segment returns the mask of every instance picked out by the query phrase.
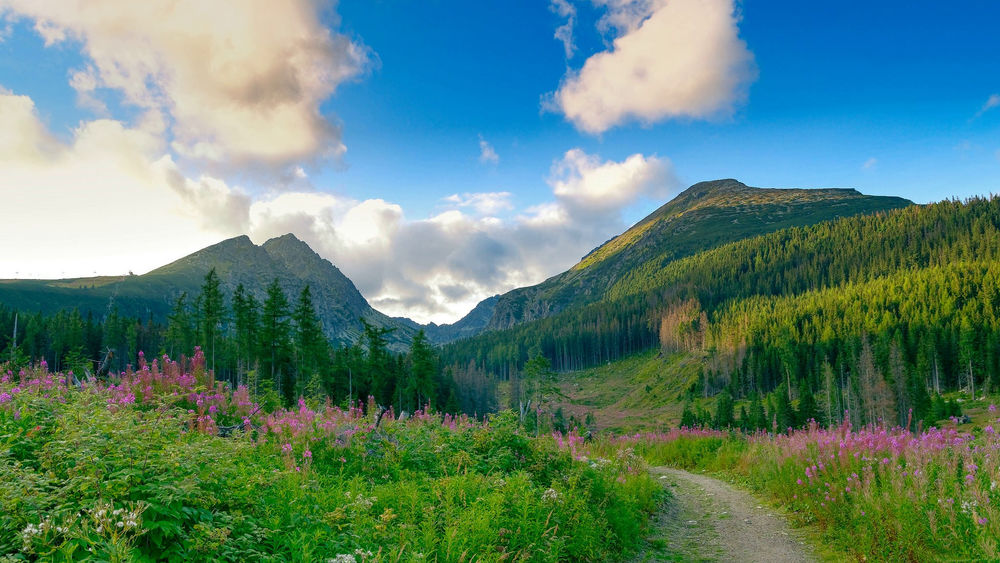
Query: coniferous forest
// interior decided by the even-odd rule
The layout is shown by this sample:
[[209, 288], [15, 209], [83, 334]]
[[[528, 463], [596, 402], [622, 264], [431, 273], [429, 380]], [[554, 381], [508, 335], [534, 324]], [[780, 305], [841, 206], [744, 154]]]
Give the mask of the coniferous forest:
[[[934, 395], [959, 388], [985, 394], [1000, 387], [1000, 287], [1000, 199], [992, 197], [908, 207], [890, 212], [846, 218], [742, 240], [676, 260], [652, 259], [618, 279], [598, 301], [505, 330], [489, 331], [436, 349], [420, 334], [406, 352], [395, 352], [388, 344], [389, 329], [365, 324], [362, 337], [351, 346], [334, 346], [325, 339], [308, 286], [289, 297], [275, 280], [261, 302], [239, 285], [230, 295], [223, 292], [214, 270], [206, 273], [199, 294], [178, 296], [166, 321], [121, 316], [112, 302], [103, 318], [69, 309], [50, 315], [0, 308], [0, 354], [23, 363], [44, 359], [55, 369], [120, 371], [136, 363], [139, 351], [177, 356], [200, 346], [219, 380], [246, 385], [286, 406], [299, 396], [331, 397], [336, 402], [373, 396], [381, 404], [411, 411], [426, 403], [451, 412], [483, 413], [498, 408], [497, 383], [522, 376], [526, 361], [540, 353], [559, 372], [599, 365], [650, 349], [699, 355], [705, 360], [694, 394], [711, 398], [723, 391], [734, 400], [761, 398], [781, 387], [787, 397], [817, 400], [816, 415], [837, 422], [847, 410], [857, 423], [882, 418], [905, 423], [911, 408], [917, 421], [932, 416]], [[15, 314], [18, 320], [17, 345], [12, 347]]]
[[198, 295], [180, 294], [165, 322], [122, 316], [112, 302], [105, 319], [67, 309], [50, 315], [11, 310], [0, 304], [0, 358], [20, 367], [44, 360], [51, 369], [71, 371], [81, 379], [87, 376], [121, 372], [139, 364], [139, 356], [163, 355], [179, 358], [200, 348], [216, 378], [234, 387], [245, 385], [268, 406], [291, 405], [301, 396], [347, 403], [374, 397], [378, 404], [410, 412], [429, 406], [445, 412], [486, 413], [493, 401], [492, 384], [482, 373], [455, 366], [445, 369], [427, 338], [419, 331], [406, 352], [393, 351], [388, 343], [389, 329], [365, 323], [362, 337], [352, 346], [333, 346], [324, 335], [308, 285], [291, 299], [276, 280], [269, 285], [262, 303], [240, 285], [231, 295], [224, 294], [214, 269], [206, 274]]
[[993, 197], [909, 207], [887, 213], [852, 217], [738, 241], [665, 264], [654, 259], [618, 280], [600, 301], [508, 330], [488, 332], [443, 347], [445, 361], [471, 358], [499, 379], [518, 374], [536, 345], [560, 372], [602, 364], [649, 348], [700, 354], [706, 358], [698, 394], [711, 397], [723, 390], [738, 400], [768, 393], [783, 385], [788, 395], [823, 393], [822, 411], [837, 419], [847, 409], [862, 422], [881, 417], [904, 422], [911, 407], [918, 420], [931, 414], [930, 394], [960, 388], [981, 393], [995, 390], [1000, 383], [998, 260], [1000, 256], [1000, 199]]

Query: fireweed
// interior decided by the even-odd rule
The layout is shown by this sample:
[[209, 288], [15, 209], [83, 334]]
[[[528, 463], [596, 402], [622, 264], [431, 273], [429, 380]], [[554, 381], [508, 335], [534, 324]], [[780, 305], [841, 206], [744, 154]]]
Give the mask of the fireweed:
[[[652, 464], [717, 471], [764, 495], [803, 524], [816, 525], [826, 542], [849, 557], [861, 560], [907, 561], [952, 558], [971, 560], [1000, 560], [1000, 486], [1000, 437], [995, 429], [1000, 427], [1000, 418], [975, 433], [961, 432], [953, 427], [933, 428], [918, 433], [883, 426], [822, 428], [815, 424], [784, 434], [746, 434], [684, 428], [667, 432], [599, 438], [587, 444], [576, 434], [553, 436], [556, 443], [578, 457], [607, 456], [627, 443]], [[989, 413], [995, 417], [996, 407], [990, 406]]]
[[378, 423], [373, 399], [344, 407], [300, 401], [292, 408], [261, 413], [247, 388], [231, 389], [207, 371], [200, 350], [190, 359], [157, 358], [100, 381], [80, 381], [71, 375], [50, 372], [44, 364], [18, 373], [0, 371], [0, 557], [26, 552], [33, 558], [57, 560], [337, 560], [349, 555], [359, 561], [436, 560], [608, 560], [628, 554], [638, 543], [649, 512], [655, 508], [660, 488], [646, 475], [642, 459], [625, 444], [602, 465], [578, 459], [549, 439], [526, 436], [513, 413], [501, 413], [486, 421], [419, 410], [404, 421], [389, 410]]

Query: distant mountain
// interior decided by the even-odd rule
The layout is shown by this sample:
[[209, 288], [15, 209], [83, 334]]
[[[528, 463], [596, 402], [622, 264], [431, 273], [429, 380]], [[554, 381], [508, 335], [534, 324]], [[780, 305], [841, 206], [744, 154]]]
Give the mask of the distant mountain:
[[406, 346], [417, 331], [423, 328], [432, 342], [440, 344], [474, 336], [484, 331], [508, 328], [603, 299], [611, 291], [621, 292], [623, 282], [641, 284], [643, 276], [681, 258], [731, 242], [795, 226], [805, 226], [840, 217], [886, 211], [912, 205], [908, 200], [892, 197], [865, 196], [852, 189], [755, 189], [732, 179], [695, 184], [632, 227], [590, 252], [574, 267], [539, 284], [485, 299], [457, 323], [421, 325], [406, 318], [391, 318], [373, 309], [353, 284], [336, 266], [319, 256], [309, 246], [290, 233], [257, 246], [246, 235], [225, 240], [143, 275], [45, 280], [0, 280], [0, 303], [19, 310], [53, 312], [71, 307], [101, 315], [116, 306], [122, 314], [165, 320], [175, 299], [184, 291], [193, 299], [198, 294], [206, 273], [214, 266], [228, 295], [240, 284], [262, 301], [267, 284], [277, 278], [291, 301], [309, 283], [326, 334], [336, 343], [354, 343], [362, 332], [361, 318], [377, 326], [395, 328], [390, 340], [396, 349]]
[[445, 343], [478, 334], [487, 326], [492, 318], [496, 302], [500, 299], [500, 295], [496, 295], [483, 300], [471, 311], [456, 323], [439, 325], [432, 323], [425, 325], [420, 325], [408, 319], [398, 319], [403, 322], [410, 323], [413, 328], [418, 329], [422, 328], [431, 342], [436, 344]]
[[[912, 205], [911, 201], [898, 197], [866, 196], [853, 189], [775, 189], [753, 188], [731, 178], [695, 184], [626, 231], [593, 250], [571, 269], [534, 286], [517, 289], [483, 302], [471, 315], [460, 321], [470, 333], [471, 327], [479, 325], [485, 330], [509, 328], [518, 324], [546, 317], [570, 308], [599, 300], [624, 276], [641, 268], [650, 269], [660, 268], [672, 261], [731, 242], [796, 226], [805, 226], [837, 218], [892, 210]], [[484, 325], [482, 320], [492, 307], [490, 318]]]
[[277, 278], [292, 303], [307, 283], [310, 287], [315, 305], [327, 336], [337, 343], [354, 343], [362, 332], [361, 318], [377, 326], [396, 328], [390, 338], [396, 349], [405, 346], [416, 331], [414, 323], [391, 318], [373, 309], [349, 279], [334, 265], [314, 252], [308, 245], [289, 233], [257, 246], [245, 235], [217, 243], [143, 275], [55, 280], [0, 280], [0, 303], [21, 310], [52, 312], [68, 307], [103, 314], [114, 305], [123, 314], [164, 320], [176, 298], [184, 291], [193, 299], [199, 292], [207, 272], [214, 267], [220, 279], [223, 291], [230, 295], [237, 285], [242, 283], [247, 291], [263, 301], [267, 285]]

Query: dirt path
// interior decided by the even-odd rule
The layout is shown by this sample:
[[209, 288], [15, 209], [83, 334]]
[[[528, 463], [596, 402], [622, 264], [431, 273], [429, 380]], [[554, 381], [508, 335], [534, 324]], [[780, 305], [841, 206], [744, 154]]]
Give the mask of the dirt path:
[[784, 520], [749, 494], [711, 477], [670, 468], [655, 467], [650, 472], [672, 492], [673, 498], [664, 509], [654, 517], [654, 530], [646, 549], [634, 561], [641, 562], [668, 561], [704, 561], [775, 562], [815, 562], [816, 557]]

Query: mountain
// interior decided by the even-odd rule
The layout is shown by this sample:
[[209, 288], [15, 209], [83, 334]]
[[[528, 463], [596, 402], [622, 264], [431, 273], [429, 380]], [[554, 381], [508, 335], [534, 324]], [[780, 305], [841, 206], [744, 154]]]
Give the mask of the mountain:
[[122, 314], [164, 320], [177, 297], [185, 292], [193, 299], [199, 292], [205, 276], [211, 268], [216, 268], [224, 294], [230, 295], [241, 282], [248, 292], [263, 302], [267, 285], [277, 279], [292, 303], [304, 286], [308, 284], [326, 335], [337, 343], [354, 343], [362, 331], [361, 318], [376, 326], [396, 328], [390, 339], [396, 349], [407, 344], [416, 330], [412, 324], [391, 318], [373, 309], [349, 279], [334, 265], [314, 252], [308, 245], [290, 233], [256, 246], [247, 236], [240, 236], [217, 243], [143, 275], [55, 280], [0, 280], [0, 302], [11, 308], [49, 313], [68, 308], [76, 308], [102, 315], [115, 305]]
[[[913, 205], [910, 201], [902, 198], [864, 195], [853, 189], [786, 189], [754, 188], [732, 179], [696, 183], [626, 231], [595, 249], [569, 270], [534, 286], [516, 289], [496, 298], [485, 301], [460, 322], [468, 333], [477, 326], [484, 330], [504, 329], [602, 299], [622, 277], [640, 268], [660, 268], [672, 261], [731, 242], [796, 226], [803, 226], [843, 217], [887, 211]], [[492, 307], [489, 320], [482, 322]]]
[[425, 325], [420, 325], [408, 319], [399, 318], [400, 322], [409, 323], [415, 329], [423, 329], [429, 340], [436, 344], [445, 343], [476, 335], [486, 327], [492, 318], [496, 303], [500, 298], [499, 294], [483, 300], [471, 311], [456, 323], [439, 325], [432, 323]]

